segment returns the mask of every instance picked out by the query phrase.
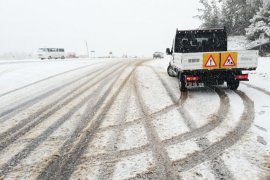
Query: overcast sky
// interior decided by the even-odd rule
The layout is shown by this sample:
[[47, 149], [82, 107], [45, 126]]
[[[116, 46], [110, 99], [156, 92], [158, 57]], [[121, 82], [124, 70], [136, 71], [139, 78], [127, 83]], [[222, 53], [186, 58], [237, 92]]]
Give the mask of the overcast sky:
[[183, 29], [197, 28], [200, 24], [200, 21], [194, 17], [197, 13], [197, 9], [199, 6], [199, 0], [99, 0], [0, 0], [0, 54], [7, 52], [34, 52], [41, 47], [64, 47], [66, 51], [75, 52], [78, 54], [86, 54], [85, 41], [86, 39], [90, 50], [95, 50], [97, 55], [106, 55], [110, 50], [116, 55], [121, 55], [125, 53], [129, 55], [147, 56], [151, 55], [154, 51], [164, 51], [166, 47], [170, 47], [172, 43], [172, 39], [175, 32], [176, 28]]

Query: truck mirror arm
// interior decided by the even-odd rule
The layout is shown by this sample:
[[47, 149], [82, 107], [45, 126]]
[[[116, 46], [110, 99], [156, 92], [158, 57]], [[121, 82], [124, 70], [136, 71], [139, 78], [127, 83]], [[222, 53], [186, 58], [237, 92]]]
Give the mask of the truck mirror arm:
[[171, 48], [166, 48], [166, 54], [168, 55], [172, 55], [172, 53], [170, 49]]

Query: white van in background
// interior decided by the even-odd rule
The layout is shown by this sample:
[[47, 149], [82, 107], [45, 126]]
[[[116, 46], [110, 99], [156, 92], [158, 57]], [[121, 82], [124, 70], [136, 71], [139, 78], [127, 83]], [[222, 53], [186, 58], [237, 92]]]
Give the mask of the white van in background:
[[65, 59], [65, 50], [62, 48], [39, 48], [38, 51], [38, 58], [42, 59], [40, 60], [47, 59], [52, 59], [52, 58], [56, 59], [60, 58], [58, 59], [62, 58], [60, 59]]

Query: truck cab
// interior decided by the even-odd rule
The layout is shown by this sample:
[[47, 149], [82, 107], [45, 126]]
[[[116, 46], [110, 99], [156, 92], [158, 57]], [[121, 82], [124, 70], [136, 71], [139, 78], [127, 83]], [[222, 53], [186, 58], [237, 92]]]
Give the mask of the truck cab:
[[227, 37], [226, 28], [221, 29], [181, 30], [176, 30], [176, 34], [173, 43], [172, 48], [167, 48], [166, 51], [167, 55], [171, 55], [171, 59], [167, 71], [170, 76], [177, 76], [179, 79], [180, 90], [182, 91], [186, 90], [188, 86], [215, 85], [220, 85], [226, 82], [228, 87], [233, 90], [237, 89], [240, 81], [248, 81], [248, 74], [242, 74], [242, 70], [256, 70], [257, 65], [258, 51], [227, 51]]

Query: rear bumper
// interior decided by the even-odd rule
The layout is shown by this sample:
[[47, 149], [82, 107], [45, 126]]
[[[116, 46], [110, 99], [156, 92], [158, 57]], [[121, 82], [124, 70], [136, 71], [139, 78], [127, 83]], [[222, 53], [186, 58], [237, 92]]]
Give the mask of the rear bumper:
[[[223, 70], [225, 71], [218, 70], [220, 71], [195, 71], [183, 72], [184, 77], [185, 75], [186, 82], [202, 83], [211, 84], [221, 84], [225, 82], [236, 81], [249, 81], [248, 76], [248, 74], [242, 74], [242, 72], [238, 70], [233, 71]], [[194, 78], [189, 78], [192, 77]]]

